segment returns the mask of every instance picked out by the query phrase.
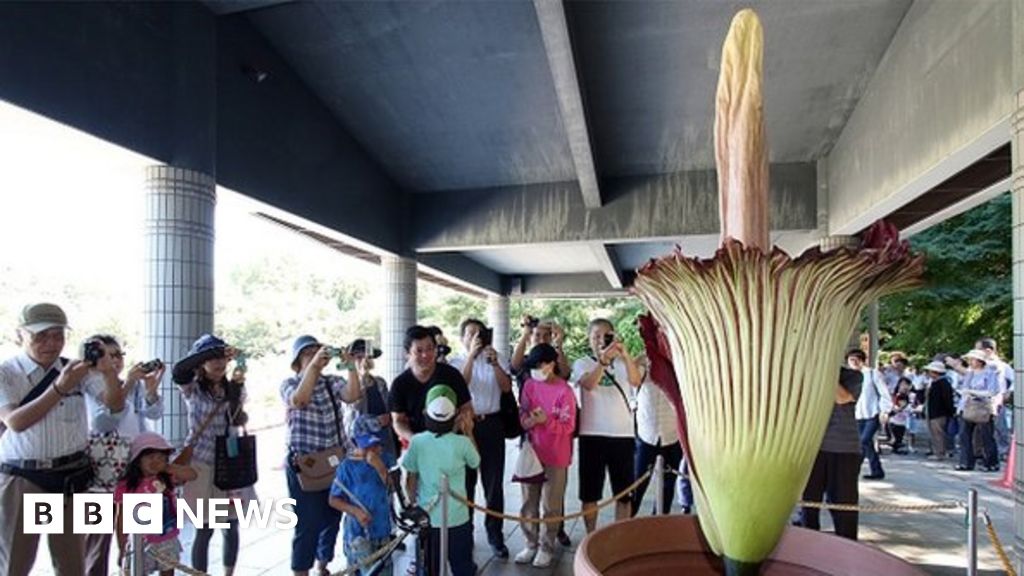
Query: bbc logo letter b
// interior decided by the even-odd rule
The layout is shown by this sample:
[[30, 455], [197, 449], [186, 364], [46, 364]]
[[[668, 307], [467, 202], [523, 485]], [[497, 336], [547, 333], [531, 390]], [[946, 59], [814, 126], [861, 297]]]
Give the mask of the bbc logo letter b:
[[64, 532], [64, 496], [60, 494], [25, 494], [23, 501], [23, 533], [28, 534], [59, 534]]

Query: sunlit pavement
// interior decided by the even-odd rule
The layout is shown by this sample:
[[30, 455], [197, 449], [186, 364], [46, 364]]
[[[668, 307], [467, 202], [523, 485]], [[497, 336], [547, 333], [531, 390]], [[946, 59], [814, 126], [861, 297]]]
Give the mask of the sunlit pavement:
[[[993, 487], [988, 482], [999, 478], [1001, 474], [978, 472], [958, 472], [953, 470], [954, 463], [928, 461], [921, 454], [900, 456], [886, 454], [883, 459], [887, 479], [880, 481], [861, 481], [861, 504], [916, 504], [952, 500], [965, 500], [968, 488], [978, 488], [981, 507], [988, 509], [999, 534], [1008, 550], [1012, 547], [1013, 500], [1010, 490]], [[962, 574], [966, 565], [966, 534], [963, 511], [864, 513], [860, 518], [860, 539], [916, 564], [932, 574]], [[269, 529], [242, 529], [242, 548], [235, 574], [239, 576], [290, 575], [290, 544], [292, 532]], [[584, 535], [583, 523], [577, 520], [565, 525], [574, 544], [570, 549], [558, 549], [552, 568], [543, 570], [492, 558], [480, 516], [476, 514], [476, 544], [474, 555], [482, 574], [490, 576], [504, 574], [572, 574], [573, 553]], [[260, 499], [286, 496], [285, 478], [280, 466], [284, 449], [284, 427], [258, 431], [260, 478], [257, 488]], [[983, 528], [979, 526], [979, 565], [981, 574], [1001, 574], [1001, 566]], [[524, 545], [519, 525], [506, 522], [507, 544], [513, 556]], [[521, 501], [519, 485], [508, 483], [506, 490], [506, 511], [517, 514]], [[215, 535], [210, 550], [210, 574], [222, 574], [220, 537]], [[576, 475], [573, 467], [567, 491], [566, 507], [569, 512], [579, 510]], [[35, 574], [48, 576], [53, 574], [44, 542], [40, 548]], [[396, 575], [402, 575], [412, 552], [396, 553]], [[330, 568], [339, 571], [344, 565], [339, 536], [338, 556]], [[610, 522], [613, 514], [610, 506], [602, 511], [600, 523]], [[511, 471], [514, 456], [513, 443], [509, 442], [507, 469]], [[653, 497], [649, 488], [644, 510], [651, 510]], [[823, 529], [831, 530], [829, 515], [822, 514]], [[185, 550], [181, 557], [187, 564], [189, 541], [182, 539]]]

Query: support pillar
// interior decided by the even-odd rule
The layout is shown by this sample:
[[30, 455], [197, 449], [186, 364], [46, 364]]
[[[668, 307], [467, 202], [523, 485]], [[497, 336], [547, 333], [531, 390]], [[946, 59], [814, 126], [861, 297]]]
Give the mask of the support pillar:
[[[214, 243], [215, 183], [212, 177], [201, 172], [182, 168], [161, 165], [147, 167], [145, 173], [146, 211], [145, 239], [146, 247], [146, 272], [143, 337], [145, 358], [161, 358], [170, 366], [187, 353], [191, 344], [200, 334], [214, 331]], [[164, 398], [164, 415], [158, 426], [160, 432], [174, 445], [181, 445], [189, 431], [183, 399], [172, 382], [168, 368], [160, 390]]]
[[382, 259], [382, 268], [384, 276], [384, 309], [381, 319], [381, 347], [383, 354], [381, 365], [381, 376], [390, 382], [405, 369], [406, 359], [403, 343], [405, 331], [417, 322], [416, 302], [417, 298], [417, 267], [415, 259], [385, 255]]
[[879, 301], [876, 300], [868, 305], [869, 343], [869, 366], [873, 369], [877, 367], [879, 356], [880, 337], [879, 336]]
[[[1017, 385], [1024, 379], [1024, 0], [1013, 0], [1012, 13], [1012, 28], [1013, 80], [1014, 94], [1011, 115], [1011, 148], [1012, 170], [1011, 190], [1012, 198], [1012, 221], [1013, 329], [1013, 346]], [[1015, 564], [1017, 573], [1024, 571], [1024, 456], [1024, 410], [1024, 403], [1017, 401], [1014, 407], [1014, 439], [1017, 456], [1013, 473], [1014, 511], [1014, 536]]]
[[494, 329], [493, 341], [495, 350], [506, 359], [510, 358], [510, 333], [509, 300], [509, 296], [489, 295], [487, 299], [487, 305], [488, 323]]

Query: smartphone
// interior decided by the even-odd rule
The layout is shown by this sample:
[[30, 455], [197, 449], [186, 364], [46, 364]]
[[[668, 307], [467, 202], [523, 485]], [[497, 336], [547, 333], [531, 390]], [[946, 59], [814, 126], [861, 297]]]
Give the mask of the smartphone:
[[604, 334], [604, 348], [611, 346], [615, 339], [614, 333], [609, 333]]
[[491, 346], [493, 342], [493, 328], [485, 328], [480, 331], [478, 335], [483, 347]]
[[247, 370], [247, 359], [246, 355], [242, 353], [238, 353], [234, 358], [235, 364], [235, 368], [244, 372]]

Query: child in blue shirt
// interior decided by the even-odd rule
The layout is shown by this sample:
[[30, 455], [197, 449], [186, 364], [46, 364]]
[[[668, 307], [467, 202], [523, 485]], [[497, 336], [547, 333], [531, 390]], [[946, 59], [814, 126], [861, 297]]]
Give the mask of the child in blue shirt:
[[[457, 409], [457, 396], [452, 388], [442, 383], [431, 387], [427, 394], [425, 411], [427, 431], [414, 435], [401, 464], [407, 470], [406, 487], [409, 498], [425, 509], [430, 508], [431, 523], [427, 563], [431, 568], [429, 574], [440, 574], [440, 553], [439, 546], [440, 528], [443, 517], [440, 503], [433, 503], [440, 490], [442, 475], [447, 475], [451, 492], [465, 496], [465, 471], [467, 467], [478, 469], [480, 457], [470, 437], [452, 433]], [[474, 576], [477, 568], [472, 558], [473, 542], [473, 528], [467, 507], [456, 499], [450, 499], [448, 506], [448, 560], [453, 576]]]
[[[370, 433], [360, 433], [354, 437], [355, 448], [350, 450], [336, 470], [336, 476], [330, 490], [329, 505], [343, 513], [343, 549], [349, 566], [356, 566], [366, 558], [389, 543], [392, 531], [390, 501], [388, 487], [388, 469], [393, 462], [384, 462], [388, 457], [383, 454], [380, 436]], [[379, 574], [383, 576], [391, 576], [393, 569], [389, 554]], [[355, 573], [362, 574], [370, 566], [366, 566]]]

